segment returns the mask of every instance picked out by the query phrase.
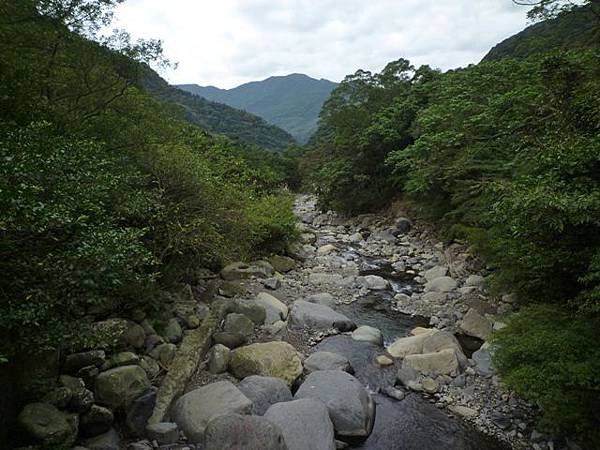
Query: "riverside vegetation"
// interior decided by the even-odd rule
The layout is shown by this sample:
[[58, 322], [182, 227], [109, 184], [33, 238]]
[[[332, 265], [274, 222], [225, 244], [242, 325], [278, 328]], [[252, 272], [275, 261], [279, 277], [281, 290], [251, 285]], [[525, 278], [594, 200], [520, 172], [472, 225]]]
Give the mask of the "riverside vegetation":
[[[136, 450], [165, 446], [219, 445], [247, 437], [230, 429], [253, 429], [278, 450], [301, 448], [313, 419], [314, 442], [329, 450], [354, 436], [389, 439], [375, 423], [373, 398], [359, 382], [371, 384], [374, 361], [356, 360], [357, 377], [323, 370], [339, 364], [338, 343], [367, 341], [382, 376], [380, 390], [399, 402], [414, 389], [484, 430], [501, 428], [500, 438], [520, 449], [533, 430], [529, 413], [517, 420], [504, 415], [533, 405], [542, 412], [541, 431], [575, 437], [589, 449], [599, 445], [600, 338], [600, 73], [597, 1], [573, 11], [552, 0], [537, 1], [531, 15], [558, 15], [543, 24], [543, 41], [531, 30], [492, 51], [481, 64], [445, 73], [401, 59], [375, 74], [363, 70], [346, 78], [332, 93], [321, 113], [318, 131], [305, 148], [294, 147], [291, 136], [256, 117], [173, 90], [148, 66], [166, 64], [158, 41], [132, 42], [124, 31], [102, 38], [96, 32], [110, 23], [112, 8], [123, 0], [0, 0], [0, 211], [0, 378], [12, 387], [0, 400], [0, 444], [17, 416], [25, 434], [11, 433], [12, 444], [67, 449], [77, 442], [90, 449], [123, 447], [122, 436], [151, 439], [130, 444]], [[427, 315], [437, 329], [416, 328], [383, 351], [383, 333], [368, 325], [345, 337], [358, 323], [330, 308], [367, 304], [373, 291], [400, 311]], [[390, 222], [376, 215], [361, 215], [387, 206], [400, 195], [417, 215], [436, 225], [446, 244], [423, 245], [423, 231], [405, 219]], [[302, 183], [316, 191], [319, 207], [358, 216], [344, 221], [336, 214], [317, 214], [310, 198], [301, 197], [296, 209], [305, 225], [299, 226], [292, 210], [293, 198], [282, 186], [298, 187]], [[443, 250], [458, 249], [467, 262], [466, 244], [486, 262], [475, 271], [456, 274]], [[487, 292], [508, 317], [491, 320], [471, 310], [468, 296]], [[469, 335], [492, 342], [468, 360], [450, 332], [457, 327]], [[340, 399], [351, 399], [361, 423], [344, 430], [345, 412], [338, 409]], [[473, 448], [498, 444], [467, 431], [459, 436]], [[587, 24], [579, 40], [563, 37], [570, 20]], [[392, 266], [389, 279], [369, 274], [368, 258], [378, 258], [378, 268]], [[342, 335], [318, 344], [328, 360], [302, 357], [330, 333]], [[312, 384], [332, 399], [328, 410], [310, 396]], [[491, 353], [503, 383], [531, 405], [506, 392], [488, 364]], [[203, 390], [208, 372], [240, 384], [220, 380]], [[261, 405], [265, 391], [280, 403]], [[278, 290], [284, 301], [265, 294], [264, 289]], [[516, 295], [521, 311], [508, 315]], [[406, 287], [393, 278], [410, 273]], [[553, 448], [545, 436], [535, 448]], [[426, 413], [445, 423], [435, 408]], [[467, 401], [466, 388], [480, 395]], [[216, 410], [229, 415], [214, 421]]]
[[[516, 293], [522, 308], [495, 337], [495, 363], [507, 384], [543, 409], [543, 423], [547, 429], [568, 434], [580, 432], [599, 445], [600, 353], [597, 343], [600, 336], [600, 112], [599, 4], [593, 2], [571, 11], [559, 2], [538, 2], [531, 15], [559, 14], [556, 18], [510, 39], [478, 65], [442, 73], [427, 66], [416, 68], [403, 59], [388, 64], [380, 74], [360, 71], [345, 78], [323, 107], [319, 129], [301, 164], [323, 207], [351, 213], [376, 210], [401, 192], [422, 216], [436, 223], [447, 241], [465, 240], [484, 258], [490, 271], [489, 282], [493, 293]], [[587, 24], [576, 31], [567, 26], [574, 20]], [[511, 48], [519, 50], [512, 58]]]

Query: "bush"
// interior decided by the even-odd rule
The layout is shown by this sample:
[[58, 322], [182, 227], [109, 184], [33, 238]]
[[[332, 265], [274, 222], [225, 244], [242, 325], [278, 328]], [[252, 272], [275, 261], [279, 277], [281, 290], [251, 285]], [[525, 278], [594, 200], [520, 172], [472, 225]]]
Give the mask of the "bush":
[[146, 179], [126, 162], [108, 154], [100, 143], [71, 136], [57, 135], [49, 125], [41, 123], [8, 133], [0, 139], [0, 209], [3, 213], [0, 223], [0, 269], [3, 275], [0, 281], [0, 329], [2, 334], [0, 352], [8, 354], [18, 347], [61, 343], [66, 346], [76, 346], [79, 341], [82, 317], [90, 307], [125, 309], [135, 306], [154, 286], [155, 257], [143, 244], [147, 229], [136, 224], [148, 221], [158, 207], [156, 193], [145, 188]]
[[512, 316], [507, 327], [496, 333], [493, 343], [495, 349], [494, 362], [505, 382], [524, 398], [540, 406], [543, 412], [542, 426], [552, 432], [583, 433], [592, 441], [600, 444], [600, 433], [597, 427], [600, 416], [600, 349], [597, 344], [600, 338], [600, 320], [596, 317], [585, 316], [574, 318], [572, 311], [556, 306], [536, 305], [524, 308], [519, 314]]

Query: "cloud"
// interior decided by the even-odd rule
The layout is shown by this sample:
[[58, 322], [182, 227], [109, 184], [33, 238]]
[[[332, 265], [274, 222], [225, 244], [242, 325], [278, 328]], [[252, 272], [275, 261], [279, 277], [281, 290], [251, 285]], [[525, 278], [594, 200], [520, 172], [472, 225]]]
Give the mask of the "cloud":
[[403, 57], [418, 65], [428, 64], [445, 70], [478, 62], [492, 46], [526, 26], [526, 10], [513, 4], [510, 0], [331, 0], [160, 0], [128, 0], [116, 10], [116, 25], [129, 31], [136, 37], [163, 39], [167, 57], [179, 63], [179, 67], [164, 74], [171, 83], [195, 83], [229, 88], [248, 81], [297, 72], [337, 81], [359, 69], [379, 71], [390, 61]]

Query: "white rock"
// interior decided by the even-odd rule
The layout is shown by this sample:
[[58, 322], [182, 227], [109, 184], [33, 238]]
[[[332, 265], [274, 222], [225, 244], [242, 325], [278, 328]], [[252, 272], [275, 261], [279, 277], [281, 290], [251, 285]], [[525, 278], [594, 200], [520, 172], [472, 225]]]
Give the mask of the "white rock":
[[380, 330], [370, 326], [364, 325], [359, 327], [353, 331], [351, 336], [353, 340], [368, 342], [372, 343], [376, 345], [383, 345], [383, 336]]

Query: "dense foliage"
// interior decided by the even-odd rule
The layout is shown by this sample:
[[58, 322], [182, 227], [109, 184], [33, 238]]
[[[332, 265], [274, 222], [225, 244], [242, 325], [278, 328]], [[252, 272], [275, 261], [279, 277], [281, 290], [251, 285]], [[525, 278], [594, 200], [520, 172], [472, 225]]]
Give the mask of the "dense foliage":
[[182, 89], [212, 101], [226, 104], [257, 115], [287, 131], [301, 143], [306, 143], [312, 134], [316, 131], [318, 115], [323, 104], [337, 84], [323, 79], [317, 80], [301, 74], [292, 74], [287, 76], [275, 76], [262, 81], [247, 83], [232, 89], [219, 89], [211, 86], [207, 87], [191, 84], [178, 86]]
[[496, 338], [497, 363], [508, 385], [541, 406], [545, 414], [544, 424], [554, 431], [595, 433], [600, 385], [596, 344], [600, 336], [598, 321], [600, 310], [600, 58], [596, 50], [535, 54], [525, 59], [503, 59], [441, 74], [426, 68], [415, 70], [403, 59], [388, 66], [379, 74], [359, 72], [343, 81], [323, 109], [317, 139], [300, 164], [305, 171], [316, 174], [310, 178], [323, 206], [353, 213], [380, 207], [394, 195], [405, 194], [421, 212], [438, 223], [448, 239], [467, 239], [485, 258], [491, 269], [494, 292], [516, 292], [521, 303], [531, 305]]
[[192, 282], [200, 267], [218, 268], [225, 262], [279, 249], [295, 234], [289, 196], [279, 189], [290, 173], [288, 159], [253, 146], [237, 144], [225, 137], [214, 137], [184, 121], [178, 107], [159, 101], [140, 87], [148, 69], [144, 63], [160, 58], [160, 42], [131, 43], [123, 33], [101, 44], [91, 39], [96, 25], [110, 20], [110, 6], [119, 2], [108, 0], [26, 0], [17, 2], [0, 0], [0, 78], [0, 271], [0, 359], [13, 359], [25, 350], [29, 353], [45, 345], [73, 348], [89, 345], [94, 336], [86, 332], [91, 314], [99, 318], [111, 313], [126, 313], [134, 308], [155, 308], [161, 292], [181, 282]]

